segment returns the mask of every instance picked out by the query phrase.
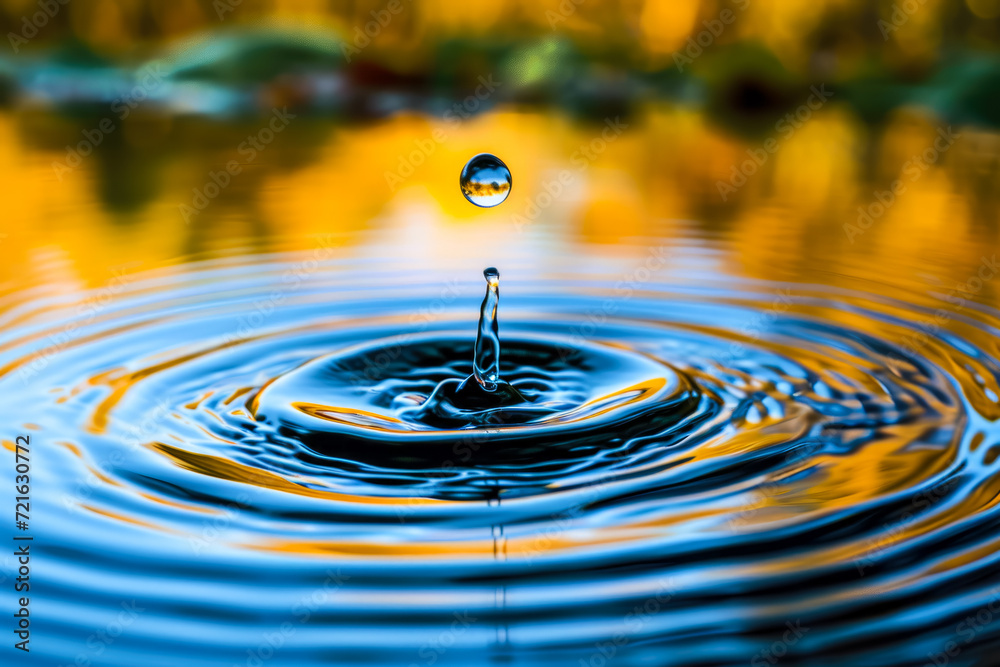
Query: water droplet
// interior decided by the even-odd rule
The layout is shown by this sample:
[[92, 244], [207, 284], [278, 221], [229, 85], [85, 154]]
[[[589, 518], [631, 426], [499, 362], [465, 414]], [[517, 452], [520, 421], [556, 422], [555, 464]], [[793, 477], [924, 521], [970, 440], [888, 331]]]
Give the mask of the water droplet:
[[463, 194], [469, 202], [480, 207], [494, 207], [506, 200], [512, 187], [512, 180], [510, 172], [506, 165], [498, 158], [490, 154], [484, 153], [477, 155], [470, 159], [461, 172], [460, 183]]

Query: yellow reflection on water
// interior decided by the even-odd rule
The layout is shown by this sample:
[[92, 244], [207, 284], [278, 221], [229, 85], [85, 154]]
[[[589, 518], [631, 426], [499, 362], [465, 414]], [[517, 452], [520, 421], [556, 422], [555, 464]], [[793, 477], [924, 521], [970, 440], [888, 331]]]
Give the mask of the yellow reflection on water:
[[[108, 285], [128, 274], [201, 256], [314, 247], [317, 234], [348, 250], [362, 241], [393, 245], [402, 230], [418, 225], [442, 242], [419, 248], [447, 259], [462, 249], [447, 241], [461, 226], [463, 243], [476, 238], [520, 245], [534, 233], [598, 247], [693, 233], [727, 250], [727, 271], [748, 277], [856, 286], [858, 280], [923, 292], [928, 280], [941, 286], [967, 281], [997, 239], [999, 190], [995, 158], [1000, 148], [997, 134], [943, 125], [911, 111], [896, 113], [881, 132], [862, 125], [834, 106], [779, 140], [776, 151], [758, 165], [763, 143], [732, 138], [693, 111], [654, 105], [631, 117], [581, 125], [555, 113], [506, 110], [455, 123], [409, 114], [358, 127], [302, 118], [218, 189], [213, 182], [232, 160], [241, 160], [240, 144], [255, 127], [190, 120], [172, 123], [142, 148], [99, 146], [74, 169], [60, 172], [55, 167], [83, 127], [25, 112], [0, 115], [0, 175], [11, 193], [0, 232], [8, 260], [0, 268], [0, 279], [11, 285], [36, 284], [67, 292]], [[457, 182], [461, 166], [473, 154], [491, 151], [507, 162], [518, 185], [504, 204], [488, 211], [465, 202]], [[997, 291], [990, 281], [974, 298], [992, 304]], [[128, 181], [134, 172], [142, 172], [142, 182]], [[943, 131], [954, 135], [949, 144], [941, 139]]]

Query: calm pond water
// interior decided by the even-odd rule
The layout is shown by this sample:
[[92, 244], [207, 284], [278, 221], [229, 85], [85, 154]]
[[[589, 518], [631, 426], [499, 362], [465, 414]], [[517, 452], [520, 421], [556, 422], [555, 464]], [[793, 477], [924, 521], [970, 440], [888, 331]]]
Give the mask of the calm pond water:
[[[7, 188], [0, 340], [3, 443], [11, 452], [18, 434], [32, 439], [32, 664], [159, 665], [857, 665], [990, 664], [1000, 650], [998, 352], [996, 138], [967, 130], [925, 162], [907, 164], [946, 132], [917, 114], [902, 114], [876, 134], [829, 110], [789, 138], [766, 164], [735, 179], [754, 146], [728, 139], [691, 112], [651, 108], [616, 134], [551, 115], [506, 110], [473, 119], [421, 154], [435, 123], [410, 115], [352, 128], [295, 122], [227, 181], [221, 174], [251, 131], [150, 116], [65, 173], [53, 168], [80, 128], [40, 114], [0, 116], [0, 170]], [[530, 411], [470, 426], [418, 411], [437, 383], [470, 375], [486, 266], [501, 270], [501, 376], [538, 401]], [[456, 183], [468, 158], [484, 151], [500, 156], [518, 183], [504, 204], [488, 210], [469, 205]], [[0, 557], [7, 580], [16, 575], [14, 557]]]

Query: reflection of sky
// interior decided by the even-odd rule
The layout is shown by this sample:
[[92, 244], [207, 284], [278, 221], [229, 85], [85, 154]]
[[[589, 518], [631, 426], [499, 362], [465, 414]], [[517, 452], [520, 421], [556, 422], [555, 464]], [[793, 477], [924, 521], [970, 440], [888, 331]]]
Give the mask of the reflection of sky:
[[510, 190], [511, 178], [508, 170], [500, 166], [492, 166], [488, 165], [483, 167], [470, 169], [469, 177], [463, 185], [463, 190], [478, 206], [491, 207], [503, 202], [507, 197]]

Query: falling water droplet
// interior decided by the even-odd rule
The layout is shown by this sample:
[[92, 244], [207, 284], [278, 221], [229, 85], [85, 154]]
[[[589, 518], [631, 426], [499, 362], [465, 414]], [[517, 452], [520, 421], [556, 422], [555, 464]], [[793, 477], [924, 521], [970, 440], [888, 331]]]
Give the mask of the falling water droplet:
[[499, 299], [499, 273], [497, 269], [491, 267], [484, 270], [484, 276], [487, 282], [487, 289], [481, 308], [477, 338], [475, 347], [474, 368], [474, 376], [480, 386], [487, 391], [492, 392], [496, 390], [499, 379], [499, 368], [500, 346], [498, 331], [497, 311]]
[[468, 201], [479, 207], [494, 207], [506, 200], [510, 192], [512, 185], [511, 173], [505, 164], [498, 158], [490, 154], [484, 153], [477, 155], [470, 159], [461, 172], [460, 181], [461, 190]]

